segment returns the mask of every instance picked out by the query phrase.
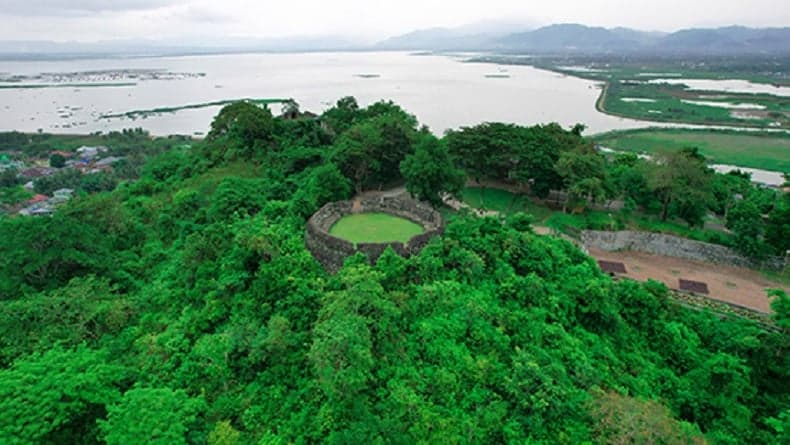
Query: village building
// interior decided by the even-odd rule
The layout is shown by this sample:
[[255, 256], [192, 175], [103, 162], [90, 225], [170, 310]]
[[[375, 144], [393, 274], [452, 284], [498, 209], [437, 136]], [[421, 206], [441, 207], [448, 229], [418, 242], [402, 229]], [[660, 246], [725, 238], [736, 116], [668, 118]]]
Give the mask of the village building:
[[49, 176], [55, 173], [58, 170], [53, 168], [47, 167], [33, 167], [20, 172], [20, 176], [24, 178], [30, 179], [34, 179], [42, 177]]
[[53, 196], [56, 197], [65, 197], [69, 198], [73, 196], [74, 190], [69, 188], [63, 188], [55, 191], [54, 190]]
[[109, 156], [110, 157], [103, 158], [95, 162], [94, 165], [97, 167], [109, 167], [114, 163], [123, 159], [125, 158], [121, 157]]
[[66, 188], [62, 188], [53, 192], [53, 197], [49, 199], [49, 202], [53, 204], [61, 204], [66, 202], [72, 199], [74, 193], [73, 189]]
[[107, 152], [108, 148], [104, 146], [98, 146], [94, 147], [88, 146], [82, 146], [75, 151], [80, 159], [86, 162], [89, 162], [95, 159], [99, 154]]
[[31, 205], [34, 204], [38, 204], [44, 202], [46, 202], [49, 198], [48, 196], [41, 194], [35, 194], [27, 203]]
[[59, 155], [66, 159], [70, 158], [75, 155], [73, 154], [75, 153], [71, 152], [60, 150], [57, 150], [50, 152], [50, 156], [57, 155]]
[[51, 204], [44, 202], [46, 203], [41, 203], [32, 205], [22, 209], [18, 213], [19, 215], [28, 216], [48, 216], [53, 214], [55, 210], [54, 206], [50, 205]]

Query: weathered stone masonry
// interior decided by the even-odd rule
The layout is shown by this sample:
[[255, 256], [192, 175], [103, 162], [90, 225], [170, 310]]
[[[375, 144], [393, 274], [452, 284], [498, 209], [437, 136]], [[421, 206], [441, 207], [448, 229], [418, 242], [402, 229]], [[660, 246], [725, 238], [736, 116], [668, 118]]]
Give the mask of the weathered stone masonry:
[[[366, 254], [370, 263], [374, 263], [389, 246], [401, 256], [407, 257], [417, 253], [435, 236], [443, 232], [444, 224], [440, 213], [427, 204], [403, 197], [379, 197], [362, 199], [355, 201], [345, 201], [329, 203], [324, 206], [310, 218], [307, 224], [305, 240], [306, 246], [317, 260], [329, 270], [334, 272], [340, 268], [347, 257], [359, 252]], [[382, 212], [408, 219], [422, 226], [425, 232], [412, 238], [406, 243], [397, 242], [383, 243], [352, 243], [329, 234], [330, 229], [341, 217], [354, 213], [366, 213], [369, 212]]]
[[784, 259], [779, 257], [771, 257], [758, 264], [726, 247], [658, 233], [631, 231], [582, 231], [581, 240], [585, 247], [594, 247], [606, 251], [634, 251], [652, 254], [738, 267], [755, 268], [763, 267], [780, 271], [785, 265]]

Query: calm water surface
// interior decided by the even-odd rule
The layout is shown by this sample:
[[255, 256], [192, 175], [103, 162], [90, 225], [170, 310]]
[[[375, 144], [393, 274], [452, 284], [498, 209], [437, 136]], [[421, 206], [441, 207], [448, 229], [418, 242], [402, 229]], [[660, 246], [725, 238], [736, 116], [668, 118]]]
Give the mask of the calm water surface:
[[[135, 86], [42, 88], [32, 89], [0, 89], [0, 130], [37, 131], [60, 133], [84, 133], [141, 127], [156, 135], [205, 133], [220, 107], [186, 110], [135, 119], [124, 118], [104, 119], [101, 115], [242, 98], [294, 98], [303, 109], [320, 113], [344, 96], [354, 95], [362, 106], [383, 99], [396, 101], [439, 135], [446, 130], [488, 121], [510, 122], [526, 125], [557, 122], [566, 127], [583, 122], [587, 127], [586, 134], [651, 126], [686, 126], [651, 123], [614, 117], [599, 112], [594, 108], [601, 89], [595, 82], [524, 66], [462, 63], [460, 59], [443, 56], [417, 56], [399, 52], [358, 53], [254, 54], [150, 58], [20, 62], [0, 61], [0, 73], [27, 75], [113, 70], [162, 70], [177, 73], [204, 73], [199, 77], [189, 77], [172, 80], [139, 80]], [[713, 85], [726, 89], [755, 86], [711, 81], [706, 87]]]
[[[137, 86], [89, 88], [1, 89], [0, 94], [0, 129], [68, 133], [82, 133], [140, 126], [157, 135], [205, 132], [219, 107], [183, 111], [133, 121], [129, 119], [97, 119], [103, 114], [239, 98], [295, 98], [303, 109], [321, 112], [341, 97], [353, 94], [362, 106], [381, 99], [393, 99], [436, 132], [487, 121], [499, 121], [526, 124], [557, 122], [567, 127], [577, 123], [587, 124], [589, 133], [644, 126], [644, 123], [605, 115], [596, 111], [594, 105], [600, 91], [594, 82], [521, 66], [498, 67], [490, 64], [469, 64], [444, 56], [413, 56], [406, 53], [364, 53], [262, 54], [177, 57], [173, 58], [112, 59], [40, 62], [0, 62], [0, 72], [33, 75], [44, 72], [80, 72], [92, 70], [161, 69], [176, 72], [205, 72], [204, 77], [175, 80], [150, 80], [138, 82]], [[74, 110], [69, 117], [61, 117], [66, 106]], [[374, 74], [381, 77], [359, 78], [359, 74]], [[498, 78], [485, 77], [496, 73]]]
[[790, 87], [783, 87], [766, 84], [760, 84], [738, 79], [723, 80], [693, 79], [670, 78], [668, 79], [657, 79], [649, 81], [652, 83], [659, 83], [682, 84], [687, 85], [690, 90], [699, 91], [716, 91], [736, 93], [759, 94], [768, 94], [785, 97], [790, 97]]

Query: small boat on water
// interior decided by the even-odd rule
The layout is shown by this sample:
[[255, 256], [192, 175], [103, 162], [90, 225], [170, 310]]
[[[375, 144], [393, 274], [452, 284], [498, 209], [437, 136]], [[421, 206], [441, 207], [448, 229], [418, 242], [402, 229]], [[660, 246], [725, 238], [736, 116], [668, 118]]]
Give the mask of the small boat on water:
[[509, 73], [503, 72], [505, 73], [501, 72], [499, 73], [495, 73], [485, 74], [486, 79], [487, 78], [502, 78], [502, 79], [511, 77]]

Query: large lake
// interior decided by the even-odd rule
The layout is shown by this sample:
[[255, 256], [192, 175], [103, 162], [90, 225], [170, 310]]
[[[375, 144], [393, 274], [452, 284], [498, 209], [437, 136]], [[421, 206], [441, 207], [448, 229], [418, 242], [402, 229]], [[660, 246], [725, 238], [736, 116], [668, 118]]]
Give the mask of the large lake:
[[[618, 118], [598, 112], [595, 105], [601, 87], [595, 82], [528, 67], [465, 63], [461, 57], [416, 55], [400, 52], [361, 52], [354, 53], [245, 54], [151, 58], [123, 58], [24, 62], [0, 61], [0, 130], [37, 131], [56, 133], [84, 133], [141, 127], [156, 135], [182, 134], [197, 135], [206, 133], [220, 106], [149, 115], [144, 118], [100, 118], [104, 115], [244, 98], [293, 98], [306, 110], [320, 113], [344, 96], [355, 96], [362, 106], [383, 99], [396, 101], [439, 135], [448, 129], [491, 121], [531, 124], [557, 122], [566, 127], [583, 122], [587, 127], [586, 134], [651, 126], [678, 126]], [[780, 173], [755, 171], [755, 179], [771, 184], [782, 184]], [[20, 85], [58, 85], [45, 88], [19, 88]], [[718, 166], [725, 171], [733, 166]], [[88, 87], [83, 84], [108, 85]]]
[[[258, 54], [31, 62], [0, 62], [0, 73], [35, 76], [41, 73], [65, 73], [116, 70], [162, 70], [174, 73], [204, 73], [204, 76], [186, 76], [168, 80], [156, 79], [132, 80], [133, 86], [0, 89], [0, 129], [65, 133], [83, 133], [141, 126], [156, 135], [205, 133], [219, 107], [183, 111], [140, 119], [98, 119], [104, 114], [240, 98], [293, 98], [305, 109], [320, 113], [340, 97], [352, 95], [363, 105], [382, 99], [393, 99], [438, 134], [447, 129], [489, 121], [499, 121], [526, 124], [557, 122], [567, 127], [580, 122], [588, 126], [588, 134], [616, 129], [635, 128], [649, 124], [605, 115], [596, 111], [595, 102], [601, 90], [594, 82], [527, 67], [464, 63], [451, 57], [414, 55], [395, 52], [365, 53]], [[66, 79], [51, 76], [44, 79], [24, 80], [21, 84], [48, 83], [54, 78], [62, 84], [81, 83], [85, 76]], [[129, 83], [129, 79], [104, 79], [97, 74], [88, 80], [94, 82]]]

